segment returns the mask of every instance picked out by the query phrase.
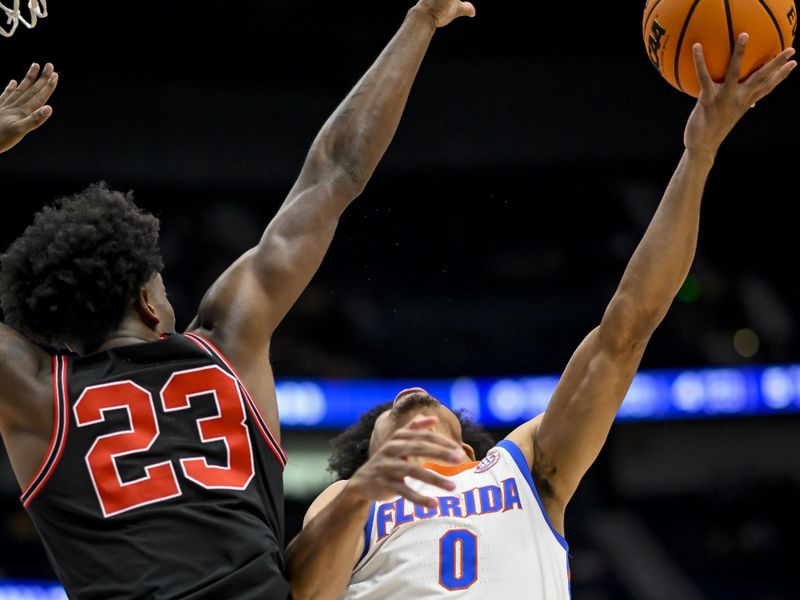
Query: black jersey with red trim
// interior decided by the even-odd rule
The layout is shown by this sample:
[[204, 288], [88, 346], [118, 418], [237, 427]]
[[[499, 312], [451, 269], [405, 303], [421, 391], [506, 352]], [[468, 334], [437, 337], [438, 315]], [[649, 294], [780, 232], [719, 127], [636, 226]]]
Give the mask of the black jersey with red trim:
[[116, 348], [83, 357], [60, 355], [53, 358], [55, 418], [52, 444], [38, 472], [21, 497], [42, 538], [56, 572], [71, 599], [258, 599], [282, 600], [290, 596], [282, 557], [284, 533], [282, 471], [287, 459], [233, 368], [206, 339], [190, 334], [169, 336], [159, 341]]

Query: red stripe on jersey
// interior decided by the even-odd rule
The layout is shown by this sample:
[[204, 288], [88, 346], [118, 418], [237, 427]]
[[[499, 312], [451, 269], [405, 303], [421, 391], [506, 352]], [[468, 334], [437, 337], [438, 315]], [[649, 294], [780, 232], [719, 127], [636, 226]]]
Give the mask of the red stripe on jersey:
[[[68, 410], [67, 375], [67, 361], [66, 356], [53, 356], [53, 384], [54, 418], [53, 432], [49, 449], [42, 462], [36, 474], [29, 483], [20, 498], [26, 508], [38, 494], [50, 478], [58, 464], [63, 453], [67, 438], [69, 419]], [[59, 361], [61, 365], [61, 372], [59, 376]], [[50, 466], [44, 471], [45, 467], [49, 462]], [[59, 387], [59, 377], [61, 386]]]

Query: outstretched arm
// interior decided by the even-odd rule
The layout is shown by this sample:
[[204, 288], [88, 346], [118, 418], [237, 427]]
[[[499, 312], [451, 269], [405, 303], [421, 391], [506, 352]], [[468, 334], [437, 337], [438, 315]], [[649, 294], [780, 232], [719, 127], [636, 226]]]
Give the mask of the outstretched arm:
[[788, 49], [742, 84], [738, 81], [747, 35], [738, 40], [725, 82], [719, 86], [710, 79], [699, 44], [694, 50], [695, 62], [702, 88], [699, 100], [688, 122], [685, 134], [685, 153], [644, 236], [629, 263], [599, 326], [582, 342], [571, 359], [543, 416], [513, 432], [509, 438], [519, 445], [531, 463], [534, 476], [554, 525], [563, 531], [563, 511], [582, 478], [601, 450], [616, 414], [628, 390], [650, 337], [665, 315], [688, 272], [696, 250], [702, 196], [706, 180], [721, 142], [748, 109], [785, 79], [797, 63], [788, 61], [794, 51]]
[[10, 81], [0, 96], [0, 153], [8, 151], [23, 139], [27, 134], [41, 126], [52, 115], [52, 107], [45, 104], [54, 91], [58, 81], [58, 76], [54, 71], [53, 64], [47, 63], [40, 75], [40, 66], [34, 62], [23, 80], [19, 85], [15, 80]]
[[[47, 355], [15, 330], [0, 322], [0, 433], [8, 437], [12, 429], [30, 422], [32, 400], [25, 397], [34, 384], [41, 369], [48, 366]], [[51, 63], [46, 64], [44, 70], [34, 63], [21, 83], [12, 80], [0, 95], [0, 153], [10, 150], [29, 133], [43, 124], [52, 113], [52, 109], [45, 104], [56, 88], [58, 78]]]
[[458, 0], [421, 0], [409, 12], [401, 28], [373, 65], [326, 123], [314, 141], [298, 179], [284, 203], [265, 231], [258, 245], [243, 256], [213, 285], [202, 301], [197, 319], [190, 328], [199, 329], [216, 339], [235, 363], [255, 359], [262, 365], [271, 334], [315, 274], [330, 244], [340, 216], [349, 204], [361, 193], [395, 134], [413, 82], [436, 28], [446, 25], [456, 18], [475, 14], [472, 5]]

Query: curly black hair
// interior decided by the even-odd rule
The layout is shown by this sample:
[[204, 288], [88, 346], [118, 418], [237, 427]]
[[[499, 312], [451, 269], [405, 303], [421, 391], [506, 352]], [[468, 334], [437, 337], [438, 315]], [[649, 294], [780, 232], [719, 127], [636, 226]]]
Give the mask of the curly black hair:
[[[380, 415], [392, 407], [393, 402], [389, 401], [378, 405], [361, 415], [356, 423], [345, 430], [330, 442], [333, 452], [328, 461], [328, 471], [341, 479], [350, 479], [358, 468], [362, 466], [368, 459], [370, 442], [375, 423]], [[465, 416], [464, 411], [456, 411], [462, 430], [462, 439], [474, 449], [478, 461], [485, 457], [488, 451], [495, 446], [495, 442], [488, 432]]]
[[136, 206], [131, 191], [125, 194], [110, 189], [101, 181], [73, 196], [60, 199], [36, 214], [33, 222], [0, 258], [0, 300], [5, 322], [33, 341], [52, 348], [62, 348], [66, 345], [92, 346], [99, 343], [121, 322], [125, 309], [136, 299], [140, 289], [152, 275], [164, 269], [158, 246], [159, 220]]

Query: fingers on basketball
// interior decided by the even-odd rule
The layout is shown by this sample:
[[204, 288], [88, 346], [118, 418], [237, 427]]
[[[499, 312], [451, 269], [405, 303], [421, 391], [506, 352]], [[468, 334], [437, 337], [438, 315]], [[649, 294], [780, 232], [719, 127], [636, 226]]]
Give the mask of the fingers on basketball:
[[790, 60], [795, 53], [793, 47], [785, 50], [762, 67], [751, 76], [744, 84], [747, 92], [754, 98], [753, 104], [768, 94], [787, 78], [797, 65], [796, 61]]
[[693, 55], [697, 77], [701, 87], [701, 101], [704, 101], [707, 96], [713, 93], [716, 85], [713, 80], [708, 69], [703, 51], [702, 45], [698, 43], [693, 46]]
[[749, 38], [749, 34], [743, 33], [738, 36], [732, 56], [728, 66], [724, 84], [725, 87], [730, 88], [734, 87], [740, 82], [742, 67], [744, 56]]
[[788, 78], [797, 65], [797, 61], [789, 61], [775, 71], [770, 73], [772, 74], [754, 90], [754, 98], [752, 108], [760, 100], [770, 93], [779, 85]]
[[[740, 82], [792, 43], [795, 34], [792, 23], [782, 8], [788, 0], [760, 0], [756, 2], [742, 2], [739, 9], [731, 10], [732, 2], [698, 2], [694, 0], [652, 0], [646, 5], [643, 17], [643, 38], [650, 59], [665, 79], [678, 89], [695, 97], [699, 95], [701, 88], [693, 60], [691, 45], [697, 42], [702, 43], [705, 62], [713, 80], [719, 83], [727, 82], [728, 89], [734, 89], [732, 74], [738, 71]], [[750, 35], [746, 53], [738, 50], [737, 37], [745, 31]], [[733, 53], [742, 55], [734, 58]]]

